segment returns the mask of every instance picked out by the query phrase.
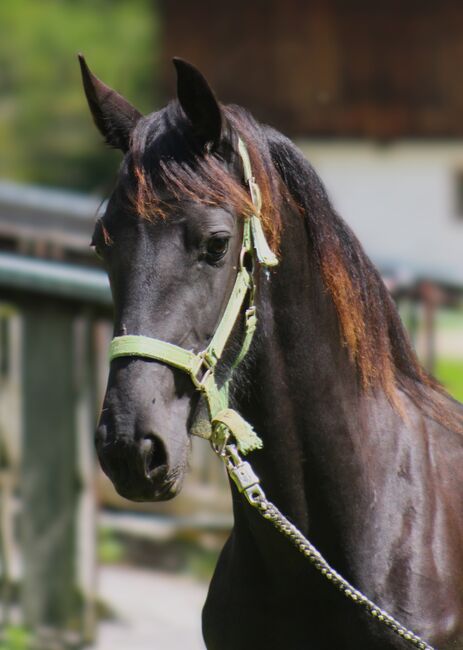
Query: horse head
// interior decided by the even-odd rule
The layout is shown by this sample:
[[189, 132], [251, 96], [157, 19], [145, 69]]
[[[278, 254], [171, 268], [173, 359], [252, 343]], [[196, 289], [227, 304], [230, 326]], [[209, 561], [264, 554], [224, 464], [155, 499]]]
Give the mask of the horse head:
[[[249, 209], [249, 196], [244, 185], [241, 161], [236, 152], [236, 132], [203, 76], [190, 64], [176, 58], [178, 99], [165, 108], [144, 117], [122, 97], [94, 76], [80, 57], [84, 87], [94, 121], [108, 144], [123, 151], [124, 159], [104, 216], [96, 224], [92, 242], [108, 273], [114, 302], [114, 336], [139, 335], [159, 339], [197, 353], [205, 348], [219, 322], [233, 286], [239, 262], [243, 224], [240, 216]], [[96, 435], [96, 446], [101, 465], [121, 495], [132, 500], [162, 500], [172, 498], [181, 488], [187, 462], [191, 431], [209, 426], [204, 414], [206, 407], [189, 378], [181, 371], [158, 361], [125, 356], [112, 360], [105, 398]], [[218, 382], [227, 365], [227, 356], [217, 369]]]

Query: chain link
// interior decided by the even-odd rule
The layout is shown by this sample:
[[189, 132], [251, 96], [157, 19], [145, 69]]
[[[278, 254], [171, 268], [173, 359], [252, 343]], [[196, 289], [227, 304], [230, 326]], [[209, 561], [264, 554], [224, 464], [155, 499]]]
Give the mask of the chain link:
[[413, 646], [422, 650], [433, 650], [435, 649], [400, 623], [393, 617], [378, 606], [341, 576], [325, 559], [317, 549], [279, 510], [274, 504], [267, 499], [257, 477], [248, 462], [242, 460], [235, 445], [227, 444], [218, 449], [213, 445], [214, 450], [224, 462], [229, 475], [252, 506], [280, 532], [288, 538], [291, 542], [312, 564], [314, 568], [318, 571], [352, 602], [360, 606], [373, 618]]

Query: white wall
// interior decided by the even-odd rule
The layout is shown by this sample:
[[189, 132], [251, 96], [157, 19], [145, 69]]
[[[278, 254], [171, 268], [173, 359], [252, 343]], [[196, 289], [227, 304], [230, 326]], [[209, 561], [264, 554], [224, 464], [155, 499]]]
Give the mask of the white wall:
[[306, 140], [298, 143], [321, 177], [338, 212], [351, 226], [374, 261], [378, 264], [396, 262], [413, 270], [426, 270], [463, 282], [463, 218], [456, 215], [456, 174], [463, 171], [463, 142], [449, 143], [430, 142], [426, 143], [402, 142], [391, 145], [380, 145], [350, 142], [332, 143]]

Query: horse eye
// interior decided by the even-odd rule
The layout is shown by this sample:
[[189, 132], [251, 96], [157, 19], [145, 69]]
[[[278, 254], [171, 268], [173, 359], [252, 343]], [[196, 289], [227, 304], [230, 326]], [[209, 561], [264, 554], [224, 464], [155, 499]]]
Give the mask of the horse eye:
[[206, 250], [207, 256], [214, 261], [218, 260], [225, 255], [228, 249], [229, 239], [228, 237], [214, 237], [209, 239], [207, 243]]

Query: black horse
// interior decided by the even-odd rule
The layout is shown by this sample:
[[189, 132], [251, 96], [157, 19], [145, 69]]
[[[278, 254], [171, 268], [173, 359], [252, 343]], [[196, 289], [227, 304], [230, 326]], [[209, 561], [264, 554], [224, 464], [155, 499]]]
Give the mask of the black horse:
[[[124, 160], [105, 215], [96, 225], [93, 243], [109, 274], [115, 305], [115, 335], [139, 334], [158, 338], [198, 352], [206, 347], [220, 319], [236, 276], [244, 214], [249, 214], [250, 203], [237, 150], [238, 134], [247, 145], [263, 202], [261, 220], [269, 241], [281, 262], [269, 275], [258, 270], [258, 328], [250, 351], [232, 378], [232, 403], [263, 437], [264, 447], [249, 457], [270, 499], [313, 541], [337, 570], [393, 616], [439, 649], [463, 648], [463, 410], [419, 365], [385, 285], [349, 228], [335, 212], [316, 173], [290, 140], [271, 128], [259, 124], [241, 107], [220, 105], [202, 75], [192, 65], [176, 59], [179, 97], [165, 108], [146, 117], [96, 78], [81, 59], [84, 85], [93, 118], [108, 144], [123, 150]], [[337, 592], [232, 486], [235, 525], [218, 561], [203, 614], [204, 639], [209, 650], [309, 650], [404, 648], [408, 645]], [[136, 500], [170, 499], [180, 490], [187, 463], [191, 432], [203, 425], [205, 405], [187, 375], [157, 361], [123, 357], [112, 362], [96, 443], [101, 464], [122, 496]], [[238, 321], [216, 373], [224, 378], [239, 348], [242, 330]]]

